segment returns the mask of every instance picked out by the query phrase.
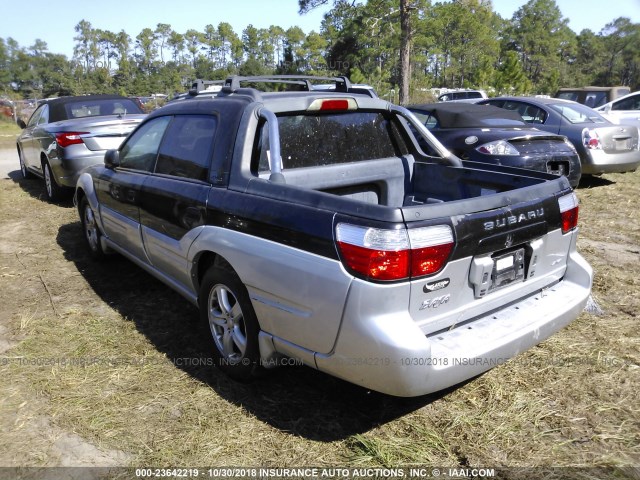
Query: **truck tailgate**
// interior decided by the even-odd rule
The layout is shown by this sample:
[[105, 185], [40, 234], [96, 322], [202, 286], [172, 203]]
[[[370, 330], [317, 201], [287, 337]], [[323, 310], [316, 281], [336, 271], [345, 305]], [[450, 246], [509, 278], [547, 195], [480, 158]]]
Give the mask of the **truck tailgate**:
[[[564, 276], [574, 231], [562, 233], [560, 209], [557, 196], [558, 186], [553, 186], [556, 194], [541, 195], [540, 189], [543, 185], [512, 191], [502, 191], [500, 176], [492, 175], [484, 180], [480, 177], [467, 184], [455, 179], [462, 193], [472, 198], [429, 204], [428, 209], [431, 214], [449, 214], [427, 220], [407, 222], [410, 228], [433, 224], [449, 223], [454, 230], [455, 246], [445, 267], [438, 274], [412, 280], [409, 311], [411, 316], [426, 334], [447, 329], [535, 293], [558, 282]], [[419, 207], [406, 207], [403, 211], [406, 219], [424, 218], [428, 210]], [[415, 172], [420, 184], [426, 186], [429, 182]], [[458, 215], [448, 210], [452, 203], [457, 204]], [[473, 199], [473, 191], [479, 196]]]

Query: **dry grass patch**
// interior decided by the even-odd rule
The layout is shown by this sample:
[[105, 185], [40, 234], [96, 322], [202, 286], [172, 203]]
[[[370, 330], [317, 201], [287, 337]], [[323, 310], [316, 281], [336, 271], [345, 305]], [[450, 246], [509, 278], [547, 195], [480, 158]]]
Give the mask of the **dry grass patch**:
[[2, 119], [0, 122], [0, 148], [10, 148], [15, 151], [16, 140], [17, 136], [21, 133], [21, 130], [16, 123], [6, 120]]
[[[207, 364], [209, 344], [194, 323], [198, 313], [186, 301], [127, 261], [116, 256], [99, 265], [86, 256], [77, 216], [70, 202], [61, 206], [44, 203], [42, 181], [0, 181], [0, 254], [3, 260], [0, 281], [4, 308], [0, 314], [0, 333], [7, 342], [0, 356], [0, 425], [5, 433], [0, 439], [0, 465], [13, 457], [21, 465], [61, 464], [63, 458], [74, 459], [78, 439], [85, 443], [84, 452], [94, 452], [95, 464], [121, 463], [148, 466], [419, 466], [602, 466], [615, 476], [614, 468], [640, 464], [640, 413], [637, 399], [640, 388], [640, 343], [637, 332], [640, 297], [640, 218], [634, 203], [640, 193], [640, 174], [610, 175], [578, 190], [582, 230], [578, 246], [596, 270], [594, 296], [605, 312], [599, 316], [586, 313], [546, 342], [458, 388], [437, 395], [415, 399], [396, 399], [364, 390], [306, 368], [283, 368], [249, 385], [233, 382]], [[516, 470], [503, 478], [524, 478]], [[55, 443], [57, 439], [69, 435], [72, 440]]]

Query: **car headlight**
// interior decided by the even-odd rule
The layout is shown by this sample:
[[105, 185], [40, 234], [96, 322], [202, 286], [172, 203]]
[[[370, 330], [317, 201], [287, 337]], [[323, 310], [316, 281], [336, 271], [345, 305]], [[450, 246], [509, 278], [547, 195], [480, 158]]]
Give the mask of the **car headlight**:
[[511, 144], [504, 140], [498, 140], [496, 141], [490, 142], [482, 145], [476, 148], [477, 151], [484, 154], [497, 155], [520, 155], [519, 151]]

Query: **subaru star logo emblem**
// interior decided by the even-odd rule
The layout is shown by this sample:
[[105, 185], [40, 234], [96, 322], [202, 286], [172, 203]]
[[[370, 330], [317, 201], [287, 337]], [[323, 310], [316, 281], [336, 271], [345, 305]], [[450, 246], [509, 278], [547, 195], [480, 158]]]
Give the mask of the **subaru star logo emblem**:
[[505, 246], [507, 248], [513, 245], [513, 236], [510, 232], [506, 237]]

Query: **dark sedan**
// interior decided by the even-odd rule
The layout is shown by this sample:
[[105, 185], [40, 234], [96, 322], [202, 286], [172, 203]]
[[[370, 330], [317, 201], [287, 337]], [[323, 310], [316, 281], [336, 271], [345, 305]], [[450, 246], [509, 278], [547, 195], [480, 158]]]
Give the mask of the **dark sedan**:
[[17, 121], [23, 130], [17, 141], [17, 146], [21, 171], [24, 179], [35, 175], [45, 180], [47, 197], [52, 201], [59, 201], [74, 187], [80, 171], [87, 166], [103, 162], [105, 152], [109, 149], [118, 148], [124, 139], [146, 116], [134, 102], [128, 98], [115, 95], [89, 95], [42, 100], [26, 124], [21, 120]]
[[553, 98], [521, 97], [498, 97], [478, 102], [487, 105], [491, 105], [518, 112], [527, 122], [542, 130], [567, 136], [577, 150], [581, 160], [583, 174], [596, 174], [633, 171], [640, 166], [639, 132], [637, 127], [632, 125], [615, 125], [606, 119], [593, 109], [575, 102]]
[[573, 145], [560, 135], [550, 135], [526, 124], [517, 112], [508, 112], [499, 108], [483, 105], [447, 102], [434, 104], [416, 105], [408, 107], [439, 141], [453, 153], [464, 160], [468, 160], [530, 169], [566, 176], [573, 188], [578, 185], [581, 175], [580, 160]]

